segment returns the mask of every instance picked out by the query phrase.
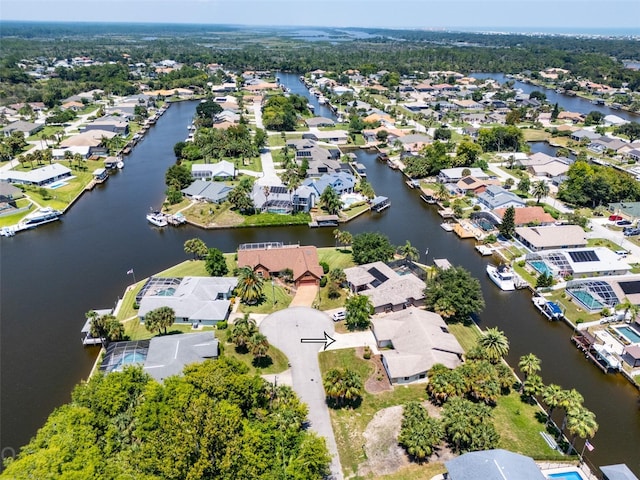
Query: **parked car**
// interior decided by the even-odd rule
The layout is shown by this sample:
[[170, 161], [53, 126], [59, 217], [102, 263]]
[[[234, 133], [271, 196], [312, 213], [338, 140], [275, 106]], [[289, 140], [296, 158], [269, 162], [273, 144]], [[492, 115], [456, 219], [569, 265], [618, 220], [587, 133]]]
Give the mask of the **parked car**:
[[333, 314], [332, 318], [334, 322], [337, 322], [345, 319], [346, 317], [346, 313], [344, 309]]
[[633, 229], [622, 232], [626, 236], [633, 236], [640, 235], [640, 228], [635, 228]]
[[609, 221], [619, 221], [623, 219], [620, 215], [616, 215], [614, 214], [609, 216]]
[[621, 226], [627, 226], [632, 225], [632, 222], [629, 220], [620, 220], [616, 222], [616, 225]]

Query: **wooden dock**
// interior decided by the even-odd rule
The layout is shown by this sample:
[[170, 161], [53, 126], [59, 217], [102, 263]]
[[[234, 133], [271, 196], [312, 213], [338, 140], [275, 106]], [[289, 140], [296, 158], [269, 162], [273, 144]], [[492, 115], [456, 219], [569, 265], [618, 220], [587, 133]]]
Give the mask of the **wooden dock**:
[[614, 371], [597, 356], [594, 350], [593, 346], [596, 342], [596, 338], [586, 332], [581, 332], [580, 334], [572, 336], [571, 340], [579, 350], [583, 352], [586, 358], [590, 360], [601, 370], [605, 373], [609, 373]]

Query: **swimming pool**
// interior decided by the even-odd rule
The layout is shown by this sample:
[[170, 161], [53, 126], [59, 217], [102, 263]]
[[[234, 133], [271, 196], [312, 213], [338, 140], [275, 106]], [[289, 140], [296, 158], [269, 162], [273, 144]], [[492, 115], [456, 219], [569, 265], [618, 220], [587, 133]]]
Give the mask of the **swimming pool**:
[[579, 472], [575, 471], [569, 471], [565, 472], [554, 473], [547, 475], [547, 479], [568, 480], [584, 480], [584, 478]]
[[364, 200], [364, 196], [357, 194], [344, 194], [341, 198], [342, 204], [343, 202], [344, 207], [349, 207], [353, 204]]
[[614, 327], [617, 332], [621, 335], [628, 339], [632, 343], [640, 343], [640, 334], [636, 330], [629, 326], [622, 326], [618, 327]]
[[138, 363], [143, 363], [146, 359], [146, 355], [136, 352], [131, 352], [133, 353], [128, 353], [123, 356], [120, 360], [111, 367], [111, 371], [121, 370], [123, 365], [126, 365]]
[[52, 189], [56, 189], [64, 186], [68, 184], [66, 181], [58, 181], [47, 186], [47, 188]]
[[492, 230], [495, 228], [493, 224], [489, 221], [487, 219], [481, 218], [476, 218], [473, 222], [476, 226], [480, 228], [484, 231], [487, 232]]
[[600, 302], [595, 298], [588, 292], [583, 290], [567, 290], [571, 295], [589, 310], [594, 310], [602, 309], [606, 306]]
[[553, 272], [544, 261], [538, 261], [531, 261], [529, 262], [532, 267], [539, 273], [543, 273], [547, 275], [552, 276], [554, 275]]

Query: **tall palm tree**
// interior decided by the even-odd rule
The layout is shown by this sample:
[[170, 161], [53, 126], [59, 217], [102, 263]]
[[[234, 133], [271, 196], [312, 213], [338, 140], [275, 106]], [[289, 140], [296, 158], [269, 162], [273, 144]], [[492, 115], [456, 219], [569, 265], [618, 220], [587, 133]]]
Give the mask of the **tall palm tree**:
[[435, 196], [438, 200], [442, 201], [446, 201], [450, 198], [450, 194], [445, 184], [441, 183], [437, 183], [435, 187]]
[[557, 440], [559, 440], [567, 424], [568, 419], [568, 415], [570, 411], [578, 407], [582, 406], [584, 399], [582, 395], [575, 389], [569, 390], [564, 390], [558, 395], [560, 396], [559, 405], [564, 411], [564, 415], [559, 434]]
[[595, 414], [583, 406], [579, 406], [579, 407], [572, 409], [569, 413], [567, 425], [569, 431], [573, 436], [571, 444], [566, 453], [569, 454], [574, 447], [577, 437], [588, 439], [593, 437], [598, 430], [599, 426], [595, 418]]
[[535, 182], [534, 181], [531, 192], [536, 199], [536, 203], [539, 204], [541, 198], [546, 197], [549, 193], [550, 189], [547, 183], [543, 180], [540, 180]]
[[402, 257], [406, 260], [415, 261], [419, 259], [419, 253], [417, 248], [413, 246], [408, 239], [405, 244], [399, 247], [399, 252]]
[[559, 385], [551, 384], [546, 386], [542, 394], [544, 401], [548, 408], [547, 417], [547, 421], [545, 427], [548, 425], [551, 420], [552, 414], [556, 407], [560, 406], [560, 402], [562, 398], [562, 394], [563, 390]]
[[355, 371], [348, 369], [341, 369], [335, 368], [328, 371], [325, 375], [323, 383], [327, 397], [333, 401], [335, 406], [339, 407], [354, 403], [362, 396], [363, 383], [359, 376]]
[[518, 365], [519, 368], [524, 375], [523, 387], [529, 376], [536, 374], [541, 371], [541, 363], [539, 358], [533, 353], [528, 354], [520, 357]]
[[269, 350], [270, 345], [266, 336], [260, 332], [256, 331], [248, 340], [248, 346], [255, 359], [260, 359], [266, 357]]
[[238, 277], [238, 294], [243, 302], [247, 304], [256, 304], [261, 297], [263, 289], [263, 279], [255, 273], [251, 267], [244, 267], [240, 269]]
[[484, 336], [480, 338], [478, 343], [485, 349], [489, 360], [493, 363], [497, 363], [509, 352], [509, 342], [505, 334], [496, 327], [487, 329]]
[[250, 338], [257, 333], [257, 329], [256, 322], [250, 317], [248, 313], [245, 313], [243, 317], [235, 320], [231, 331], [230, 340], [239, 348], [246, 348], [249, 343]]
[[524, 394], [529, 396], [532, 400], [537, 395], [541, 394], [544, 390], [544, 385], [540, 376], [536, 374], [531, 374], [526, 379], [523, 384], [523, 390]]

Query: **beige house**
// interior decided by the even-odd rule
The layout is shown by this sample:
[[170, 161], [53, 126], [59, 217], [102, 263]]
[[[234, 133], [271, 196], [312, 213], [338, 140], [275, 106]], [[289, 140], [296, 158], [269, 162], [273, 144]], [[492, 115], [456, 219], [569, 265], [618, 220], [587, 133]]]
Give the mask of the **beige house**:
[[556, 225], [552, 226], [526, 227], [519, 227], [515, 229], [515, 237], [526, 246], [533, 251], [556, 249], [576, 248], [585, 247], [587, 243], [586, 235], [583, 229], [577, 225]]

